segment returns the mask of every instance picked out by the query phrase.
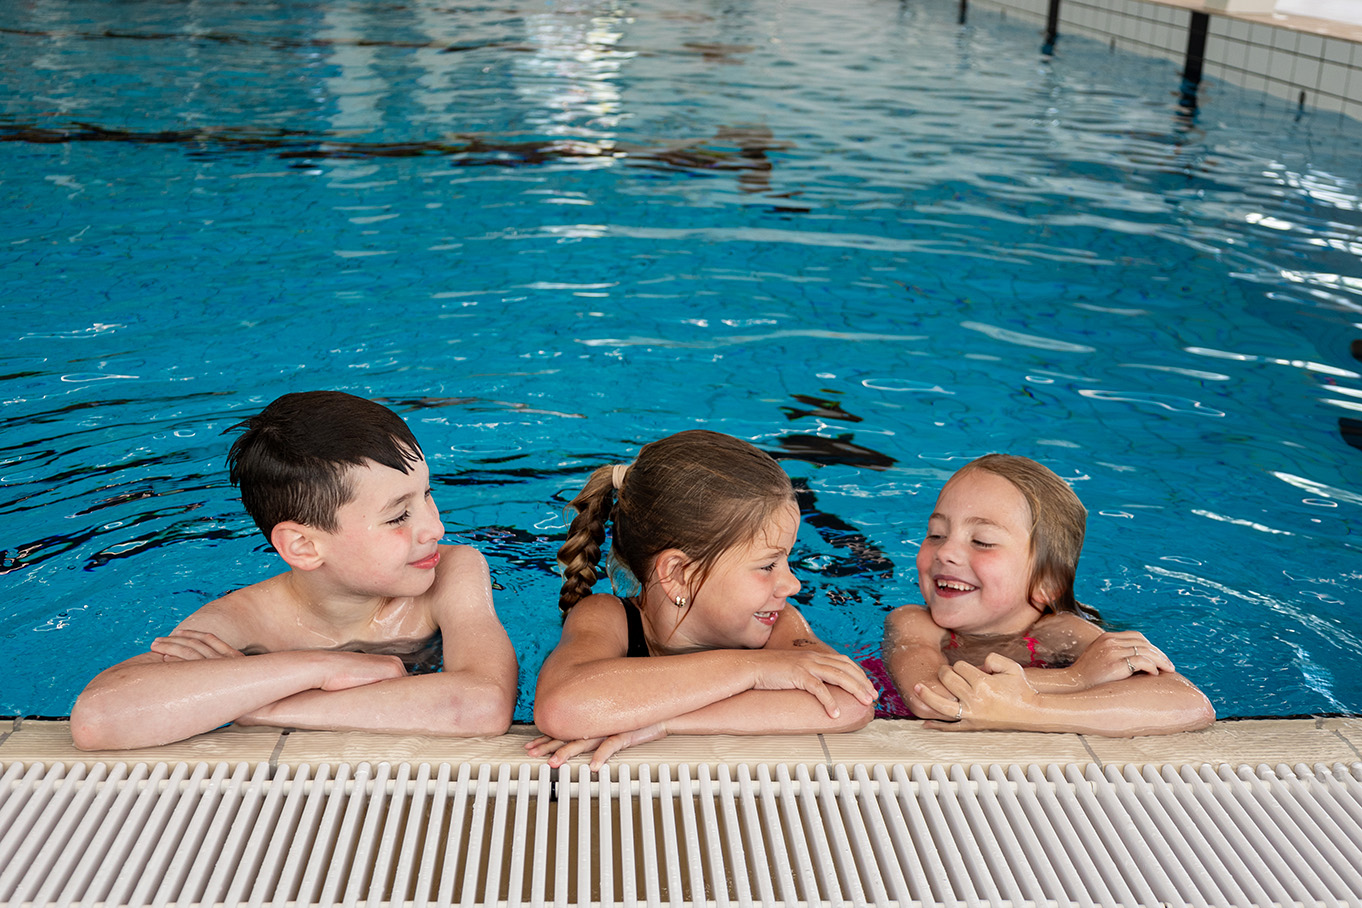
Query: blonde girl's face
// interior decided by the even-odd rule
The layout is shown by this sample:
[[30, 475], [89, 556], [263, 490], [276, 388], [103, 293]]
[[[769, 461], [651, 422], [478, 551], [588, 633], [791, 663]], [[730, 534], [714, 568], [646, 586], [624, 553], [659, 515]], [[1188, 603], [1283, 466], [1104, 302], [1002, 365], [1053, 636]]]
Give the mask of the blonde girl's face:
[[916, 560], [920, 591], [935, 623], [942, 628], [969, 634], [1023, 634], [1041, 614], [1029, 603], [1028, 588], [1031, 569], [1030, 542], [1031, 511], [1022, 493], [1006, 479], [981, 469], [953, 477], [941, 491]]
[[790, 504], [774, 513], [752, 541], [728, 550], [720, 557], [692, 602], [685, 616], [666, 645], [670, 649], [760, 648], [768, 641], [781, 610], [787, 607], [787, 598], [798, 592], [801, 585], [791, 571], [788, 560], [796, 539], [800, 521], [797, 506]]

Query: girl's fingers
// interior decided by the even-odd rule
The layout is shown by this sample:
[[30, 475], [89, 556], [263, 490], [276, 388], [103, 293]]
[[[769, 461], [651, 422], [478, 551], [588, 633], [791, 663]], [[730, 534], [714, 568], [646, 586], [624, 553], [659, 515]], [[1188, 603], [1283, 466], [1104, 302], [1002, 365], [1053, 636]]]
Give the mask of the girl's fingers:
[[545, 735], [539, 737], [524, 745], [526, 751], [533, 756], [543, 756], [568, 743]]
[[599, 772], [612, 755], [628, 746], [628, 734], [619, 734], [605, 738], [596, 749], [589, 763], [590, 768], [592, 772]]
[[829, 717], [834, 718], [840, 717], [840, 709], [836, 704], [831, 692], [823, 681], [816, 677], [812, 677], [810, 684], [805, 685], [803, 689], [814, 696], [824, 708]]

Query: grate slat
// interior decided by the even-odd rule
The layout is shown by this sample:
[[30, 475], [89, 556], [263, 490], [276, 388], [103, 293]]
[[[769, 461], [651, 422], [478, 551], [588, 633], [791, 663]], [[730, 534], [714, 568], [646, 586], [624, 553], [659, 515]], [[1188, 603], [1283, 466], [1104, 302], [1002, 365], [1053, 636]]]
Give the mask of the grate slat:
[[175, 904], [324, 905], [702, 905], [1149, 905], [1362, 904], [1362, 764], [1193, 767], [818, 765], [615, 765], [596, 777], [584, 766], [390, 763], [269, 768], [263, 764], [0, 764], [0, 901], [41, 907], [92, 904], [132, 908]]

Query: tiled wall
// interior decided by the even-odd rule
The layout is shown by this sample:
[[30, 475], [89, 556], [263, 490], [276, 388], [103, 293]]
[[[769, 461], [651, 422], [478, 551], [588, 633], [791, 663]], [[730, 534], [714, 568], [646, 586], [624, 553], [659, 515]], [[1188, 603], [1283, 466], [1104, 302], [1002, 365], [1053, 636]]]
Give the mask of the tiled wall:
[[[1112, 43], [1114, 47], [1141, 55], [1163, 57], [1183, 65], [1193, 12], [1209, 13], [1203, 79], [1219, 79], [1270, 95], [1293, 109], [1302, 105], [1320, 120], [1345, 116], [1362, 121], [1362, 26], [1289, 16], [1227, 12], [1197, 0], [1060, 0], [1059, 47], [1064, 35], [1081, 35]], [[970, 9], [1002, 9], [1045, 24], [1049, 0], [969, 0]]]

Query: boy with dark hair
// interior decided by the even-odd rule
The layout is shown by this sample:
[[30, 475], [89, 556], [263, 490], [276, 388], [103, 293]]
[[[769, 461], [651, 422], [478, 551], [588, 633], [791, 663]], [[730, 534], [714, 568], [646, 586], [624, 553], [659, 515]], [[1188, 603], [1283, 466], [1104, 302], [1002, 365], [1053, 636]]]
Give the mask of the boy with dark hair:
[[[463, 736], [502, 734], [509, 726], [518, 686], [515, 653], [493, 607], [489, 572], [484, 558], [472, 547], [440, 545], [445, 531], [432, 498], [426, 461], [406, 422], [382, 405], [340, 392], [320, 391], [285, 395], [235, 428], [244, 428], [228, 455], [231, 481], [240, 487], [244, 507], [290, 568], [285, 573], [228, 594], [203, 606], [144, 653], [103, 671], [80, 694], [70, 715], [73, 740], [82, 749], [119, 749], [164, 744], [230, 724]], [[443, 658], [442, 671], [409, 676], [402, 658], [436, 646]]]

